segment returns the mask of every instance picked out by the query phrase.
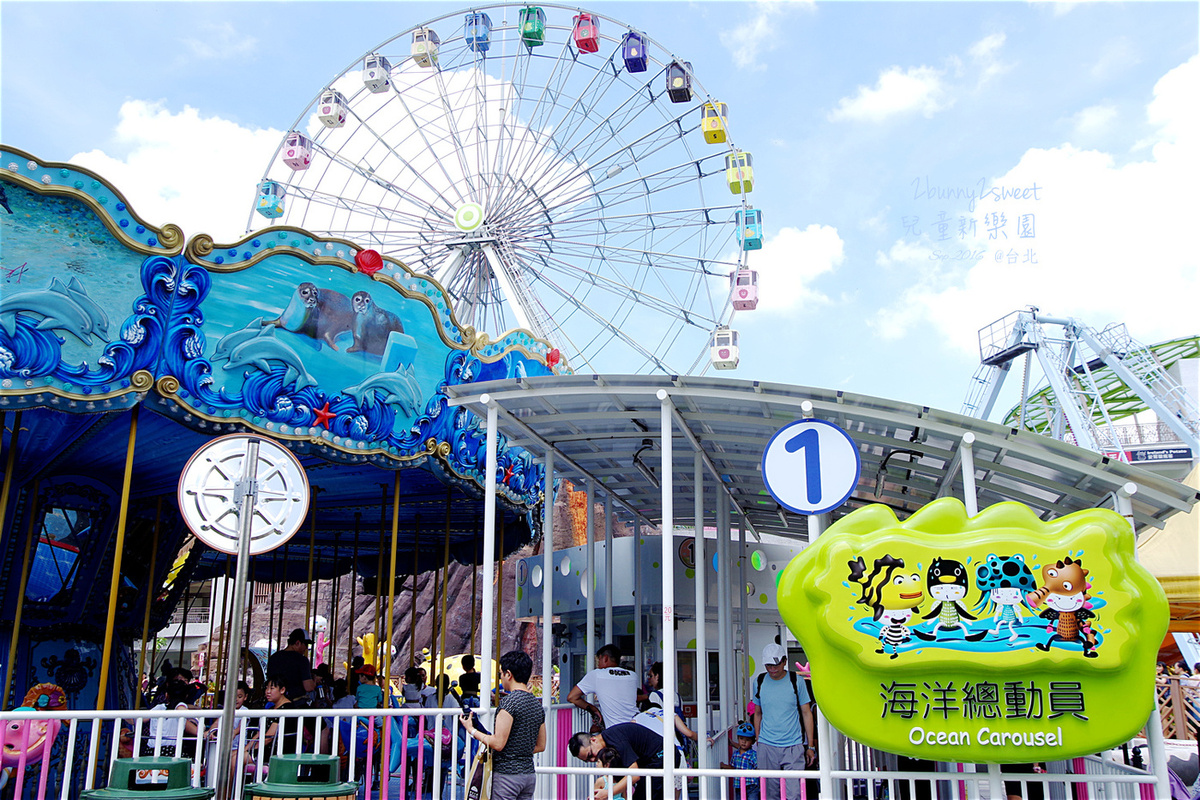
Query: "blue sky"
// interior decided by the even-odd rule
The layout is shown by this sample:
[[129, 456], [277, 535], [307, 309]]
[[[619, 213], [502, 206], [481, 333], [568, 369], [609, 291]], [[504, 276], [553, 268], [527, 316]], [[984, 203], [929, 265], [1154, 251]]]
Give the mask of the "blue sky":
[[[1194, 3], [728, 3], [594, 3], [593, 9], [635, 26], [689, 61], [707, 92], [729, 103], [737, 145], [753, 151], [759, 179], [751, 200], [765, 213], [766, 247], [752, 258], [768, 296], [756, 311], [738, 316], [743, 361], [733, 377], [828, 387], [958, 411], [977, 360], [975, 330], [1027, 304], [1098, 327], [1123, 321], [1146, 343], [1195, 333], [1200, 281], [1194, 244], [1200, 180], [1198, 6]], [[48, 160], [76, 161], [109, 177], [144, 216], [228, 241], [241, 235], [254, 184], [288, 126], [330, 79], [377, 43], [424, 20], [462, 9], [445, 3], [6, 3], [2, 7], [2, 141]], [[1024, 192], [1025, 200], [965, 199], [978, 186]], [[987, 222], [993, 212], [1006, 218], [990, 239]]]

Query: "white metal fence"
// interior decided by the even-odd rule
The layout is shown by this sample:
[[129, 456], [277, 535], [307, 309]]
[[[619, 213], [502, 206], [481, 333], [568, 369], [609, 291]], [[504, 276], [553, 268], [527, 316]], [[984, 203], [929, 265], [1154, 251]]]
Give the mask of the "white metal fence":
[[[766, 797], [767, 782], [799, 778], [799, 793], [784, 790], [787, 800], [919, 800], [997, 800], [1011, 794], [1029, 800], [1158, 800], [1170, 797], [1167, 787], [1156, 787], [1154, 775], [1107, 758], [1091, 757], [1044, 764], [1045, 773], [1002, 772], [1000, 767], [938, 763], [933, 770], [905, 770], [895, 756], [867, 748], [835, 733], [827, 752], [832, 763], [802, 771], [727, 771], [684, 764], [674, 771], [687, 796], [707, 800], [758, 800]], [[265, 778], [269, 754], [288, 752], [321, 752], [339, 755], [342, 780], [358, 782], [364, 800], [416, 797], [425, 800], [461, 800], [466, 797], [462, 778], [474, 751], [461, 726], [457, 709], [379, 709], [369, 716], [355, 710], [264, 710], [238, 710], [231, 765], [235, 800], [240, 800], [245, 785]], [[75, 800], [83, 790], [105, 787], [113, 759], [123, 756], [177, 754], [192, 761], [192, 786], [215, 786], [219, 710], [22, 712], [0, 714], [5, 729], [24, 720], [60, 719], [63, 728], [45, 757], [18, 764], [21, 780], [10, 779], [0, 796], [17, 800]], [[547, 750], [536, 758], [539, 800], [587, 800], [597, 778], [607, 774], [660, 777], [663, 770], [609, 770], [571, 758], [566, 743], [573, 732], [588, 730], [591, 718], [572, 706], [555, 706], [547, 719]], [[721, 733], [709, 751], [708, 764], [730, 760], [726, 734]], [[758, 788], [742, 787], [742, 778], [758, 778]], [[49, 780], [41, 781], [42, 763], [49, 765]], [[196, 722], [196, 733], [186, 733], [186, 721]]]

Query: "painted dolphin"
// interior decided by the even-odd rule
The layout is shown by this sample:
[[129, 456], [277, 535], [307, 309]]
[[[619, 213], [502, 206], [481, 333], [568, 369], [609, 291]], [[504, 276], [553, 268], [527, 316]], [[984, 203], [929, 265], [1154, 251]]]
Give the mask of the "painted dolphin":
[[57, 278], [52, 278], [49, 287], [44, 290], [30, 290], [5, 294], [0, 300], [0, 324], [11, 336], [15, 336], [17, 312], [37, 314], [44, 318], [35, 326], [38, 330], [65, 330], [78, 338], [86, 345], [91, 345], [91, 333], [107, 341], [108, 318], [97, 304], [88, 296], [76, 279], [73, 287], [64, 284]]
[[263, 327], [258, 334], [233, 348], [223, 369], [230, 370], [248, 366], [252, 366], [266, 372], [270, 372], [270, 361], [281, 362], [286, 368], [283, 381], [285, 386], [294, 381], [298, 390], [316, 385], [316, 381], [307, 371], [298, 354], [290, 347], [277, 339], [274, 334], [275, 327]]
[[261, 316], [248, 324], [245, 328], [231, 332], [220, 339], [209, 361], [215, 361], [228, 359], [231, 353], [236, 347], [261, 333], [263, 328]]
[[66, 291], [71, 297], [85, 312], [93, 322], [93, 331], [102, 341], [109, 342], [111, 338], [108, 333], [109, 319], [106, 313], [98, 303], [90, 297], [78, 277], [72, 276], [66, 287]]
[[415, 371], [411, 365], [401, 371], [375, 373], [357, 386], [344, 389], [345, 394], [355, 399], [360, 407], [370, 408], [376, 403], [375, 390], [383, 393], [383, 404], [398, 406], [402, 412], [409, 416], [413, 416], [417, 413], [418, 405], [422, 396], [421, 390], [415, 378]]

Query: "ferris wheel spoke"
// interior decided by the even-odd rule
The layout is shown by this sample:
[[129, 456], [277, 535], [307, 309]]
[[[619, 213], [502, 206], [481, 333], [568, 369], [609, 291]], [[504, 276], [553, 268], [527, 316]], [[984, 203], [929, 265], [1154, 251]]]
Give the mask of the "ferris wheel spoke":
[[[437, 152], [431, 143], [422, 116], [414, 115], [404, 94], [400, 90], [397, 82], [392, 82], [392, 90], [407, 118], [415, 121], [417, 132], [425, 146], [431, 152]], [[409, 171], [416, 176], [444, 203], [447, 208], [453, 208], [458, 204], [449, 199], [429, 181], [424, 171], [413, 165], [407, 157], [389, 145], [387, 150]], [[435, 158], [435, 162], [446, 181], [446, 186], [457, 189], [459, 182], [452, 177], [446, 169], [444, 162], [439, 158]], [[465, 198], [457, 190], [458, 202], [462, 202]]]
[[[447, 127], [449, 131], [455, 154], [467, 185], [470, 190], [470, 197], [478, 196], [474, 182], [476, 176], [469, 166], [467, 160], [467, 148], [459, 137], [459, 126], [456, 121], [454, 112], [449, 106], [444, 77], [441, 68], [435, 68], [435, 81], [438, 88], [438, 97], [443, 115], [448, 123]], [[465, 113], [465, 103], [464, 109], [460, 109], [459, 114]]]

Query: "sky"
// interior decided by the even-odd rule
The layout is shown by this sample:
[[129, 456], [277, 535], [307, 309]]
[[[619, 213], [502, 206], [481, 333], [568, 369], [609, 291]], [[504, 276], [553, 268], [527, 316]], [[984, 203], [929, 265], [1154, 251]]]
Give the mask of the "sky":
[[[979, 361], [977, 330], [1027, 305], [1098, 328], [1121, 321], [1145, 344], [1197, 334], [1198, 260], [1194, 233], [1200, 213], [1200, 73], [1198, 5], [1193, 2], [1071, 3], [963, 2], [598, 2], [588, 7], [631, 24], [689, 61], [706, 92], [730, 104], [730, 134], [756, 157], [753, 202], [764, 213], [765, 245], [749, 262], [759, 273], [764, 297], [755, 311], [737, 315], [742, 364], [724, 376], [843, 390], [958, 412]], [[427, 19], [461, 11], [459, 4], [403, 2], [179, 3], [4, 2], [0, 6], [0, 140], [44, 159], [86, 165], [114, 183], [143, 218], [230, 241], [242, 236], [254, 187], [288, 127], [331, 79], [380, 42]]]

